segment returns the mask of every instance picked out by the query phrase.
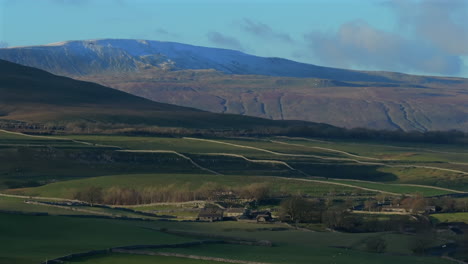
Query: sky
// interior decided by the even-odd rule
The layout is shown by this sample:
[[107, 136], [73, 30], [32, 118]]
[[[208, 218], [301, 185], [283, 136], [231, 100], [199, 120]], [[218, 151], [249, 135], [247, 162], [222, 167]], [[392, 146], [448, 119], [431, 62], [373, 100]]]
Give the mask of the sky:
[[178, 42], [196, 45], [240, 50], [250, 54], [269, 57], [280, 57], [302, 62], [325, 66], [361, 70], [375, 70], [394, 71], [415, 74], [468, 77], [468, 0], [0, 0], [0, 47], [36, 45], [72, 40], [115, 38], [145, 39]]

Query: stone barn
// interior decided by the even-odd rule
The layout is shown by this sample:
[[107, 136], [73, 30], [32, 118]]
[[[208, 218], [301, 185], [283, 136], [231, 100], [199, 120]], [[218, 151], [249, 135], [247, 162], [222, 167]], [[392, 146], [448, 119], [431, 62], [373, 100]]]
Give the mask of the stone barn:
[[237, 219], [245, 214], [245, 209], [243, 208], [229, 208], [225, 210], [224, 215], [226, 217], [232, 218], [233, 219]]
[[219, 208], [204, 208], [200, 210], [200, 211], [197, 218], [198, 221], [207, 221], [211, 222], [218, 221], [222, 221], [224, 216], [224, 210]]

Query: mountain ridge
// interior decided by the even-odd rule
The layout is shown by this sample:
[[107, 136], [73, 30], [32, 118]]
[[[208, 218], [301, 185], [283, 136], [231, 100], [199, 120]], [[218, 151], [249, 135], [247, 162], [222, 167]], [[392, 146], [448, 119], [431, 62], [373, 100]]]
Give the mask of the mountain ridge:
[[392, 72], [376, 72], [336, 69], [301, 63], [278, 58], [265, 58], [225, 49], [200, 47], [181, 43], [140, 40], [102, 39], [104, 40], [70, 41], [38, 46], [0, 49], [0, 57], [24, 65], [40, 68], [56, 74], [97, 83], [156, 101], [221, 113], [240, 114], [278, 120], [300, 120], [330, 124], [339, 127], [353, 128], [360, 127], [374, 129], [431, 131], [456, 129], [468, 132], [468, 79], [451, 77], [418, 76]]
[[[105, 72], [112, 61], [116, 69], [130, 72], [138, 70], [138, 66], [144, 67], [149, 65], [153, 66], [168, 67], [177, 70], [196, 69], [214, 69], [227, 74], [240, 74], [293, 77], [315, 77], [328, 78], [341, 81], [389, 81], [386, 77], [372, 76], [365, 72], [350, 70], [346, 70], [303, 63], [276, 57], [262, 57], [248, 54], [235, 50], [197, 46], [193, 45], [174, 42], [124, 39], [99, 39], [95, 40], [73, 41], [60, 42], [42, 45], [14, 47], [0, 49], [0, 58], [17, 63], [26, 65], [69, 76], [77, 76], [90, 74], [91, 72], [82, 70], [87, 65], [82, 61], [73, 61], [75, 53], [102, 68], [94, 67], [94, 73]], [[116, 57], [122, 62], [117, 64]], [[103, 56], [115, 58], [109, 60]], [[50, 64], [51, 56], [55, 60]], [[67, 57], [62, 56], [67, 53]], [[176, 65], [171, 65], [173, 61]]]

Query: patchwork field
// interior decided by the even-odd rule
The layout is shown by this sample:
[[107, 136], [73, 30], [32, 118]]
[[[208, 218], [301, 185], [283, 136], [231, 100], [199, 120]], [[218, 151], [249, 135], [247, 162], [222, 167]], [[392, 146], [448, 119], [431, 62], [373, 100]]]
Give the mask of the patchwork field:
[[[267, 201], [253, 206], [278, 210], [281, 200], [287, 197], [299, 195], [312, 199], [322, 199], [339, 205], [349, 201], [360, 203], [381, 194], [388, 197], [413, 196], [417, 194], [427, 197], [450, 195], [466, 195], [468, 178], [466, 166], [468, 162], [468, 151], [461, 147], [449, 145], [417, 145], [391, 144], [387, 142], [359, 142], [329, 141], [295, 138], [184, 138], [87, 135], [38, 136], [0, 131], [0, 263], [39, 263], [69, 254], [98, 250], [109, 252], [90, 256], [72, 258], [64, 263], [160, 263], [214, 264], [234, 260], [238, 263], [260, 262], [273, 264], [296, 263], [453, 263], [436, 255], [416, 256], [410, 249], [418, 237], [392, 232], [355, 233], [329, 232], [324, 225], [317, 228], [320, 232], [284, 223], [263, 224], [252, 222], [233, 221], [212, 223], [190, 222], [197, 217], [199, 205], [213, 204], [219, 206], [229, 202], [233, 193], [242, 194], [241, 200], [251, 200], [249, 191], [266, 189]], [[105, 207], [77, 203], [90, 188], [102, 192], [102, 201], [115, 192], [137, 193], [142, 197], [157, 197], [153, 202], [140, 198], [128, 204], [109, 204]], [[379, 254], [368, 250], [367, 241], [375, 237], [383, 239], [386, 245], [386, 254]], [[223, 240], [221, 243], [174, 247], [150, 248], [155, 245], [183, 243], [207, 240]], [[439, 221], [464, 221], [464, 214], [444, 214], [432, 215]], [[150, 246], [129, 252], [111, 251], [110, 247], [144, 245]], [[441, 239], [427, 246], [438, 247], [447, 240]], [[259, 241], [268, 241], [272, 246], [254, 245]], [[209, 195], [226, 196], [222, 202]], [[372, 221], [385, 220], [383, 216]]]

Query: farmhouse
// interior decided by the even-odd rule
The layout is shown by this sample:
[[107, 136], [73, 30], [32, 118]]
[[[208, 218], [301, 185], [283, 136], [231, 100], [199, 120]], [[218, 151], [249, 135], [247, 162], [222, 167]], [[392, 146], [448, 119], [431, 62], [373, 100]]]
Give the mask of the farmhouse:
[[212, 222], [217, 221], [222, 221], [224, 216], [224, 210], [223, 210], [219, 208], [204, 208], [202, 209], [201, 209], [198, 215], [197, 220], [202, 221], [208, 221]]
[[408, 213], [408, 210], [402, 207], [390, 206], [382, 206], [381, 209], [382, 212], [387, 212], [402, 213], [406, 213], [404, 214]]
[[224, 212], [224, 216], [227, 217], [234, 218], [236, 219], [244, 215], [245, 213], [245, 209], [243, 208], [229, 208]]
[[273, 220], [272, 216], [270, 211], [253, 211], [250, 216], [258, 222], [268, 222]]

